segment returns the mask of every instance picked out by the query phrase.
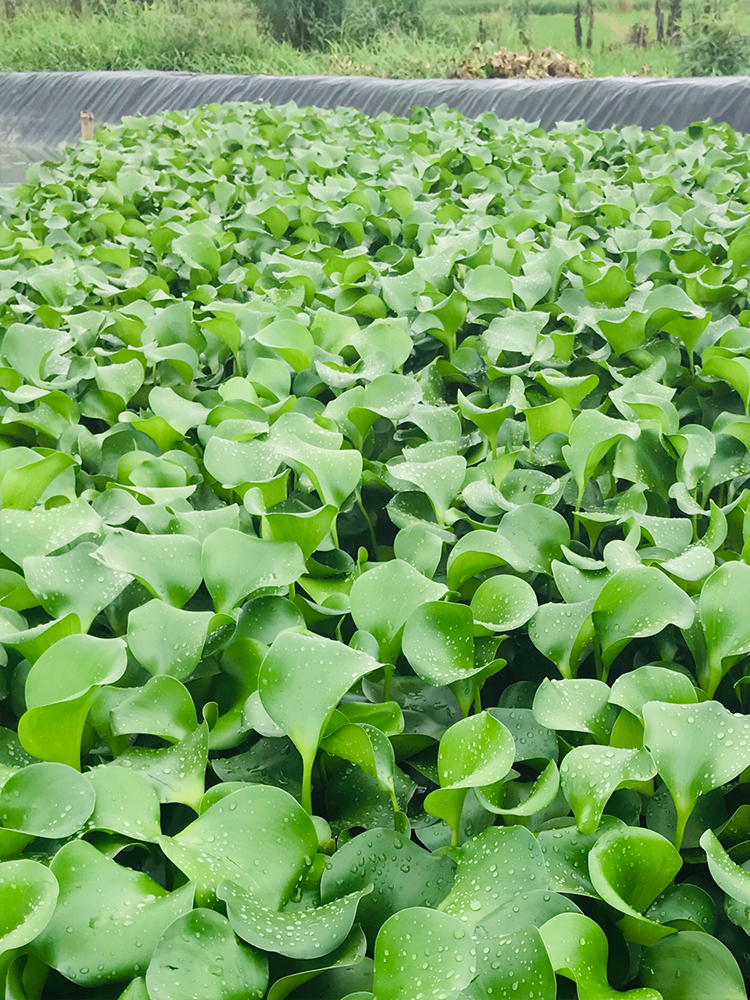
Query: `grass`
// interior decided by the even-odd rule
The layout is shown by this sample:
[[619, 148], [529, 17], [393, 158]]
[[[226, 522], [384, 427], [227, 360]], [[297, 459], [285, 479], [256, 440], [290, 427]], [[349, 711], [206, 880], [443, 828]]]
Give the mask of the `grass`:
[[[154, 0], [149, 4], [134, 0], [81, 0], [82, 16], [72, 17], [68, 0], [16, 0], [17, 12], [13, 20], [0, 20], [0, 71], [27, 70], [117, 70], [140, 69], [177, 70], [207, 73], [260, 73], [277, 75], [311, 73], [421, 78], [452, 76], [472, 46], [480, 42], [489, 50], [503, 46], [513, 49], [524, 48], [503, 0], [426, 0], [425, 31], [418, 37], [391, 32], [371, 38], [366, 46], [334, 40], [326, 52], [300, 52], [288, 45], [270, 41], [258, 25], [251, 0]], [[586, 63], [594, 76], [614, 76], [623, 74], [674, 75], [678, 54], [674, 47], [654, 45], [642, 50], [627, 43], [631, 27], [639, 21], [648, 24], [650, 39], [656, 37], [652, 0], [598, 0], [593, 48], [579, 50], [575, 44], [573, 14], [576, 0], [533, 0], [529, 34], [536, 49], [550, 45]], [[740, 14], [745, 28], [750, 32], [750, 11]]]

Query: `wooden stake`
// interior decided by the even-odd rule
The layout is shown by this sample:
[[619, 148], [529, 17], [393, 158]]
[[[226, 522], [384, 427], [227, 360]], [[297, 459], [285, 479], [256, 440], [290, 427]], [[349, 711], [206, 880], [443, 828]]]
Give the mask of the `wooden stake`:
[[83, 141], [89, 141], [94, 139], [94, 114], [90, 111], [80, 111], [81, 137]]

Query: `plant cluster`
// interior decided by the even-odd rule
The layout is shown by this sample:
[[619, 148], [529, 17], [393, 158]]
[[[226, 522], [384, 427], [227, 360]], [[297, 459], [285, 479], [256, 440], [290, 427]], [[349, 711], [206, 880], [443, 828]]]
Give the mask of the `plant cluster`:
[[573, 124], [550, 134], [528, 124], [424, 109], [407, 118], [230, 104], [133, 120], [69, 151], [63, 164], [40, 164], [0, 210], [0, 681], [0, 975], [12, 1000], [249, 1000], [554, 1000], [741, 1000], [750, 970], [750, 718], [746, 713], [750, 638], [750, 308], [750, 140], [723, 126], [594, 132]]
[[422, 26], [422, 0], [370, 0], [366, 5], [353, 0], [252, 0], [265, 26], [277, 41], [287, 42], [299, 49], [323, 49], [333, 42], [345, 40], [354, 44], [369, 42], [373, 35], [385, 32], [415, 32]]
[[724, 0], [702, 0], [692, 8], [692, 19], [685, 32], [685, 40], [680, 51], [676, 72], [681, 76], [720, 76], [747, 75], [750, 71], [750, 36], [745, 34], [738, 23], [738, 11], [737, 6]]

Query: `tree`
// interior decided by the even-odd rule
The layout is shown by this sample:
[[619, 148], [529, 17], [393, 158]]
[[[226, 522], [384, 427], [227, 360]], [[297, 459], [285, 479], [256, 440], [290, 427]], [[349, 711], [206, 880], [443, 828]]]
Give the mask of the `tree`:
[[588, 29], [586, 45], [587, 49], [591, 49], [593, 44], [593, 35], [595, 11], [594, 8], [594, 0], [588, 0]]
[[582, 46], [582, 11], [580, 1], [576, 5], [574, 19], [574, 23], [576, 46], [580, 49]]

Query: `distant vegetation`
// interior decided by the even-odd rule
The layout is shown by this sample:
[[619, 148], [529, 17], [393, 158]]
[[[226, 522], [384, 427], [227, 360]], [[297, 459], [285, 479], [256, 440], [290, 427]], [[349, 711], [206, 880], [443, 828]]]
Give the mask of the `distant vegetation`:
[[291, 74], [310, 73], [404, 77], [453, 77], [470, 57], [481, 66], [497, 48], [518, 51], [555, 47], [595, 76], [747, 73], [750, 11], [723, 0], [629, 0], [507, 0], [261, 0], [53, 0], [0, 0], [0, 70], [160, 69], [198, 72]]

